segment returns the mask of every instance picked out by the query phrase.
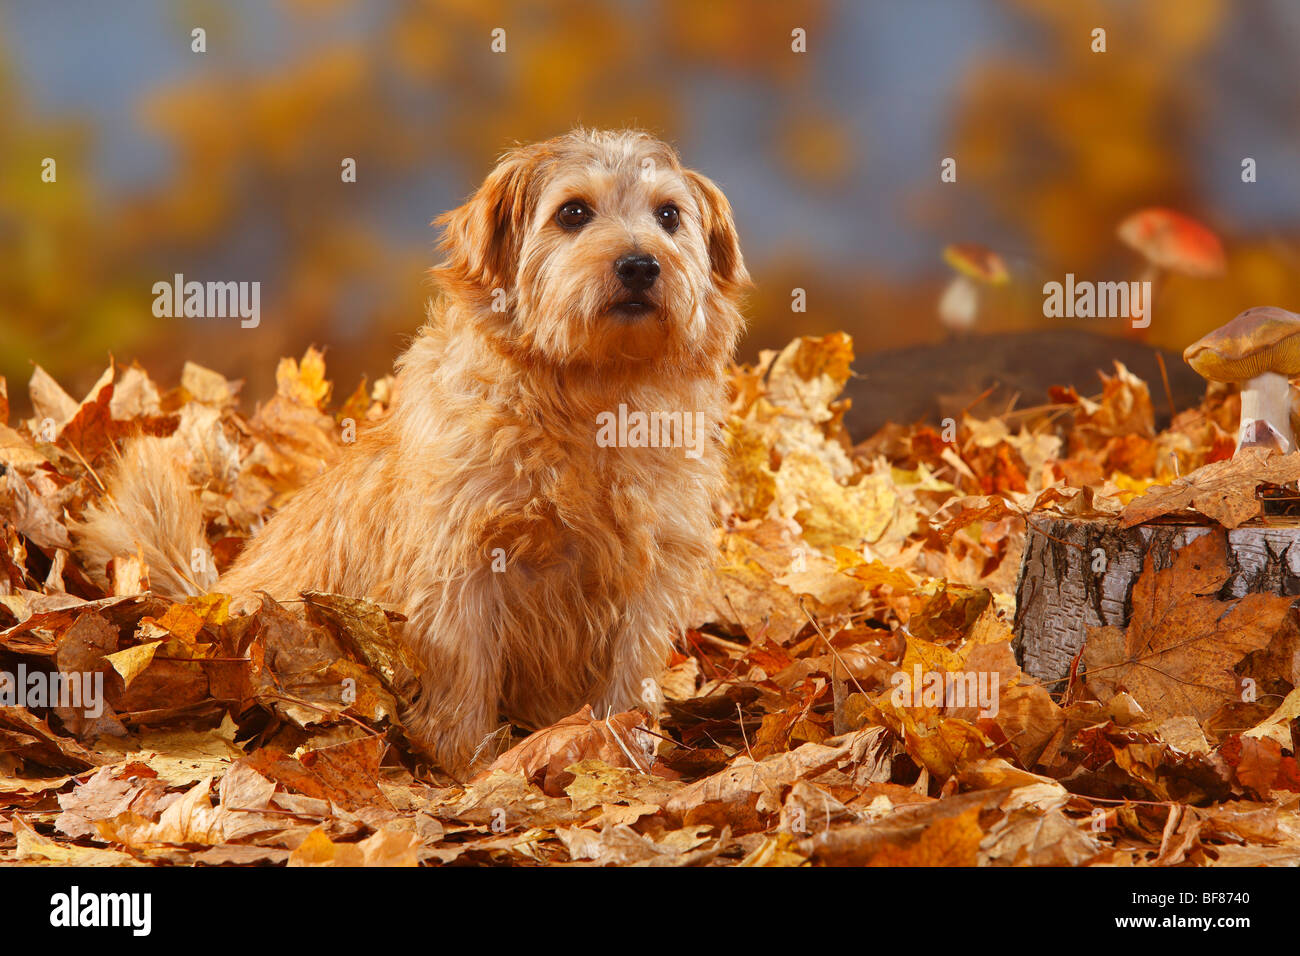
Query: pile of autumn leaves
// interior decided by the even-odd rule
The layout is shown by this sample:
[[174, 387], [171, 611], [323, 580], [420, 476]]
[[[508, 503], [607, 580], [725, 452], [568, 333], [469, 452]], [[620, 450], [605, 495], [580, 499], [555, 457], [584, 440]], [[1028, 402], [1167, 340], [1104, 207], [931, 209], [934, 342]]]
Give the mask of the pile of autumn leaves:
[[[1293, 665], [1300, 638], [1285, 606], [1266, 646], [1218, 649], [1214, 666], [1254, 677], [1264, 689], [1257, 701], [1168, 701], [1121, 667], [1124, 633], [1097, 637], [1121, 656], [1054, 696], [1016, 667], [1009, 624], [1027, 519], [1035, 512], [1120, 516], [1143, 492], [1231, 455], [1236, 399], [1215, 391], [1157, 435], [1148, 386], [1118, 367], [1093, 400], [1062, 389], [1049, 406], [938, 427], [894, 425], [856, 445], [840, 424], [853, 346], [845, 335], [802, 339], [733, 373], [730, 487], [718, 536], [718, 564], [662, 677], [657, 713], [579, 714], [523, 739], [471, 781], [431, 774], [405, 740], [399, 714], [409, 662], [393, 638], [394, 614], [350, 596], [315, 594], [234, 617], [220, 594], [172, 605], [147, 593], [147, 572], [133, 555], [119, 556], [106, 587], [78, 568], [67, 523], [102, 492], [100, 475], [130, 433], [181, 434], [221, 568], [262, 520], [343, 448], [347, 424], [385, 415], [392, 380], [363, 384], [336, 408], [319, 353], [280, 363], [276, 395], [244, 417], [236, 383], [191, 364], [174, 390], [159, 389], [140, 368], [110, 369], [80, 403], [38, 369], [29, 385], [34, 418], [0, 429], [0, 669], [102, 673], [107, 705], [94, 719], [74, 709], [0, 707], [0, 862], [103, 864], [393, 864], [446, 863], [726, 865], [869, 864], [1233, 864], [1300, 860], [1300, 775], [1292, 755]], [[895, 699], [896, 674], [974, 672], [997, 675], [997, 710]], [[1151, 601], [1213, 600], [1183, 564], [1138, 578]], [[0, 388], [0, 423], [10, 417]]]

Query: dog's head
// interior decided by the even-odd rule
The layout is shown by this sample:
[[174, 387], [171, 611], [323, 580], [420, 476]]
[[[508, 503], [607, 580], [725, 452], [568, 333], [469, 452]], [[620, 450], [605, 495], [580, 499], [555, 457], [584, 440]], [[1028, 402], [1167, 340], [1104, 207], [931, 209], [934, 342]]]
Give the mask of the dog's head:
[[742, 323], [735, 302], [748, 281], [728, 200], [708, 178], [682, 167], [673, 149], [645, 133], [577, 130], [559, 138], [510, 150], [466, 204], [442, 216], [444, 262], [433, 271], [446, 291], [471, 305], [476, 322], [504, 348], [547, 363], [620, 364], [721, 362], [730, 357]]

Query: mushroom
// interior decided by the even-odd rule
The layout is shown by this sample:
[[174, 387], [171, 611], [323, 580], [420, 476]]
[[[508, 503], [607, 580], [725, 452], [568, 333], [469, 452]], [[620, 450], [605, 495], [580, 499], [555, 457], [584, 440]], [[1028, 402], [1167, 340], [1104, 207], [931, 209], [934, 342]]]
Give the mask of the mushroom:
[[996, 252], [976, 243], [951, 244], [944, 249], [943, 258], [957, 273], [940, 298], [938, 310], [942, 325], [959, 334], [967, 331], [974, 325], [978, 312], [979, 300], [979, 284], [1002, 285], [1008, 281], [1009, 274], [1003, 260]]
[[1249, 308], [1223, 326], [1206, 335], [1185, 350], [1183, 359], [1206, 380], [1241, 384], [1241, 416], [1238, 437], [1238, 450], [1247, 445], [1264, 445], [1288, 453], [1295, 450], [1295, 440], [1290, 421], [1290, 377], [1300, 374], [1300, 315], [1272, 306]]
[[[1167, 272], [1176, 272], [1195, 278], [1209, 278], [1222, 275], [1225, 265], [1224, 252], [1219, 239], [1213, 232], [1193, 219], [1168, 209], [1153, 207], [1135, 212], [1122, 221], [1117, 230], [1118, 238], [1146, 258], [1147, 266], [1139, 280], [1152, 282], [1152, 296], [1160, 278]], [[1134, 327], [1145, 328], [1149, 322], [1151, 304], [1147, 302], [1146, 322], [1139, 326], [1135, 321]]]
[[1205, 226], [1186, 216], [1168, 209], [1152, 207], [1133, 213], [1120, 223], [1117, 232], [1121, 240], [1144, 256], [1152, 269], [1165, 269], [1198, 278], [1214, 277], [1223, 274], [1225, 263], [1223, 248], [1217, 236]]

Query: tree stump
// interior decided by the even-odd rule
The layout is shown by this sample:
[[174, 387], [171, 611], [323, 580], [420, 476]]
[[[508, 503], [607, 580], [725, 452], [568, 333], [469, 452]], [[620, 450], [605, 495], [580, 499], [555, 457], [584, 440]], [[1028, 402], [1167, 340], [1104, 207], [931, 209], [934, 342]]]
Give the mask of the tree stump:
[[[1133, 588], [1149, 554], [1157, 570], [1169, 567], [1177, 549], [1218, 527], [1208, 520], [1162, 519], [1122, 530], [1114, 518], [1080, 518], [1032, 515], [1016, 589], [1015, 637], [1013, 646], [1022, 670], [1035, 679], [1052, 683], [1054, 690], [1062, 689], [1072, 662], [1083, 646], [1089, 626], [1128, 626]], [[1229, 576], [1217, 596], [1223, 600], [1235, 599], [1252, 592], [1300, 595], [1300, 520], [1292, 517], [1270, 517], [1227, 531]]]

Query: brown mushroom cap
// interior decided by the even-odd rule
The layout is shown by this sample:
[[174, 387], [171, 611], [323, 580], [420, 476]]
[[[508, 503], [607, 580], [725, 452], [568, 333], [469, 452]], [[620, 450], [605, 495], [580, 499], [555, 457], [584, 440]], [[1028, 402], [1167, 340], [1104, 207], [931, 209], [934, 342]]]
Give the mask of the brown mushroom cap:
[[1157, 267], [1199, 278], [1218, 276], [1223, 273], [1225, 264], [1223, 248], [1217, 236], [1209, 229], [1191, 218], [1171, 210], [1160, 208], [1149, 208], [1133, 213], [1118, 226], [1117, 233], [1121, 240], [1139, 252], [1150, 262]]
[[1300, 375], [1300, 315], [1272, 306], [1247, 309], [1224, 325], [1195, 342], [1184, 351], [1184, 360], [1206, 380], [1225, 382], [1241, 382], [1270, 371], [1288, 377]]

